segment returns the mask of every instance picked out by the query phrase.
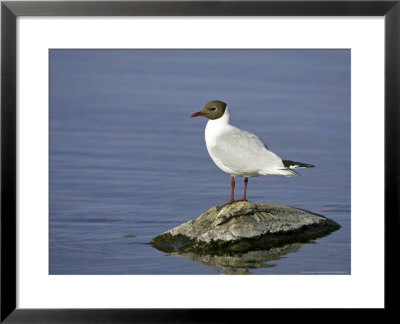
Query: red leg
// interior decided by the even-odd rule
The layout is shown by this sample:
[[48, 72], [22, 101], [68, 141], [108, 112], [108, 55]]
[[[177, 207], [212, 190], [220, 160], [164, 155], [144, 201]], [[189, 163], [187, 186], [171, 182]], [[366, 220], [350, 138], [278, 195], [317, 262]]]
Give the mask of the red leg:
[[235, 201], [234, 198], [235, 181], [235, 180], [233, 176], [231, 178], [231, 198], [230, 202], [234, 202]]
[[244, 180], [244, 197], [239, 201], [247, 201], [246, 197], [247, 191], [248, 178], [246, 177]]
[[234, 197], [235, 181], [234, 177], [232, 175], [231, 180], [231, 197], [230, 201], [223, 205], [221, 207], [231, 204], [235, 202]]

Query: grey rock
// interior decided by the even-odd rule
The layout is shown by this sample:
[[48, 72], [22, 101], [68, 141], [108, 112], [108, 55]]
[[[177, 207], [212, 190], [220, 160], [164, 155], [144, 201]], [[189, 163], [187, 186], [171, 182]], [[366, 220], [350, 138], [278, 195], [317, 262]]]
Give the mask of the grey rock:
[[265, 204], [250, 202], [238, 202], [224, 207], [213, 207], [196, 219], [191, 220], [157, 236], [150, 242], [154, 247], [164, 252], [194, 252], [200, 254], [213, 254], [222, 255], [228, 252], [242, 252], [256, 250], [267, 250], [271, 248], [287, 244], [304, 242], [324, 236], [340, 228], [338, 224], [331, 220], [320, 215], [296, 208], [273, 204]]

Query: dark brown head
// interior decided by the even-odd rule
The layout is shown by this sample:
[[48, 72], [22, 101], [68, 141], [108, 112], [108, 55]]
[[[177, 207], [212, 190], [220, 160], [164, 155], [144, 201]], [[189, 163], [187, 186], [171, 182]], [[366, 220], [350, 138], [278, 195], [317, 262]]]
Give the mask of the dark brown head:
[[208, 118], [212, 120], [218, 119], [218, 118], [222, 117], [226, 109], [227, 105], [227, 104], [221, 101], [217, 100], [213, 100], [213, 101], [208, 102], [205, 106], [202, 111], [192, 114], [191, 117], [203, 116]]

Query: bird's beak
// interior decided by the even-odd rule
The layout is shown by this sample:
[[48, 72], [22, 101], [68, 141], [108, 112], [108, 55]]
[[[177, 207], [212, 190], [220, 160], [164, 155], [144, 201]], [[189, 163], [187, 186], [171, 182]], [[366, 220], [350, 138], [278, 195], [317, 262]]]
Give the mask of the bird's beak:
[[201, 111], [199, 112], [194, 113], [189, 117], [193, 118], [194, 117], [203, 116], [206, 114]]

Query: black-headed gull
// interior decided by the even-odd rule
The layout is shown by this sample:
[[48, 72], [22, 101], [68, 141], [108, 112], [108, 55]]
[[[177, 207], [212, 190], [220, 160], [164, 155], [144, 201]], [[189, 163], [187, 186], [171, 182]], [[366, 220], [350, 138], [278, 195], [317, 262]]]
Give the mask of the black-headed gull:
[[205, 139], [208, 152], [215, 164], [222, 170], [231, 175], [231, 199], [226, 205], [235, 202], [234, 198], [235, 176], [245, 177], [244, 182], [244, 196], [240, 201], [247, 201], [246, 197], [248, 178], [264, 175], [278, 175], [291, 176], [296, 172], [291, 169], [298, 168], [305, 168], [314, 167], [314, 165], [306, 163], [284, 160], [269, 150], [261, 140], [255, 135], [251, 133], [230, 125], [230, 114], [226, 103], [216, 100], [207, 103], [202, 111], [192, 114], [191, 117], [203, 116], [209, 119], [205, 129]]

